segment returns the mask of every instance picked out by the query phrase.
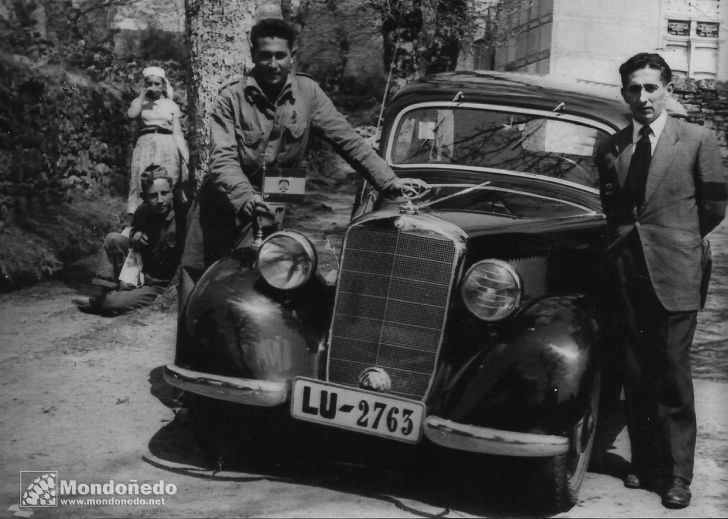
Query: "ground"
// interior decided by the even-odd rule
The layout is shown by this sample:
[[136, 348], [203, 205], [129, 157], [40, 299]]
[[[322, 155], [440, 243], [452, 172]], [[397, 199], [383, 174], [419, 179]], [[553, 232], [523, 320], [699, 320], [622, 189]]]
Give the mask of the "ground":
[[[412, 451], [391, 452], [350, 445], [363, 453], [348, 460], [312, 456], [322, 448], [274, 431], [250, 444], [250, 463], [233, 466], [225, 459], [210, 460], [189, 430], [189, 416], [179, 413], [177, 395], [161, 380], [161, 367], [172, 361], [176, 319], [174, 309], [162, 305], [112, 319], [81, 313], [70, 302], [87, 279], [92, 260], [76, 264], [63, 278], [0, 296], [0, 383], [3, 397], [0, 403], [0, 504], [6, 516], [149, 517], [430, 517], [513, 516], [533, 513], [523, 504], [532, 489], [509, 478], [509, 463], [426, 450], [413, 457]], [[724, 348], [728, 310], [728, 226], [723, 226], [712, 236], [716, 273], [707, 310], [701, 314], [695, 349], [696, 396], [699, 427], [693, 503], [689, 509], [673, 511], [662, 508], [658, 495], [644, 490], [627, 490], [615, 474], [588, 472], [577, 504], [562, 517], [728, 517], [728, 372]], [[175, 487], [159, 505], [62, 505], [58, 508], [19, 508], [19, 471], [58, 471], [60, 479], [88, 483], [172, 483]], [[337, 226], [335, 214], [347, 212], [345, 205], [319, 206], [319, 229]], [[610, 455], [619, 462], [629, 460], [625, 431], [621, 432]]]

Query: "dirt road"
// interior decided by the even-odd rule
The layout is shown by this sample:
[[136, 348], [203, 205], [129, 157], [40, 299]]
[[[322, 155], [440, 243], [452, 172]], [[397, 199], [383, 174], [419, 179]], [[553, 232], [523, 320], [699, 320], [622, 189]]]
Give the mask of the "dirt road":
[[[523, 498], [530, 490], [507, 479], [507, 467], [486, 458], [472, 459], [429, 451], [386, 453], [373, 449], [352, 460], [323, 461], [308, 447], [273, 434], [253, 445], [253, 450], [274, 444], [270, 459], [236, 467], [227, 466], [226, 460], [209, 460], [197, 446], [180, 416], [175, 419], [176, 400], [160, 376], [160, 368], [174, 357], [175, 312], [156, 308], [112, 319], [80, 313], [70, 302], [80, 276], [70, 276], [64, 281], [47, 282], [32, 288], [0, 296], [0, 425], [0, 503], [6, 516], [58, 517], [62, 516], [209, 517], [247, 516], [264, 517], [455, 517], [523, 515]], [[693, 506], [680, 512], [662, 508], [657, 494], [642, 490], [627, 490], [615, 475], [588, 472], [579, 503], [562, 517], [728, 517], [728, 357], [724, 351], [728, 305], [728, 227], [724, 226], [713, 237], [717, 274], [707, 312], [701, 314], [701, 327], [696, 342], [696, 390], [699, 431]], [[152, 505], [126, 504], [62, 504], [56, 508], [18, 508], [20, 471], [57, 471], [60, 480], [82, 484], [150, 485], [162, 482], [167, 491], [149, 495], [164, 501]], [[624, 431], [620, 434], [612, 452], [615, 461], [629, 459]]]

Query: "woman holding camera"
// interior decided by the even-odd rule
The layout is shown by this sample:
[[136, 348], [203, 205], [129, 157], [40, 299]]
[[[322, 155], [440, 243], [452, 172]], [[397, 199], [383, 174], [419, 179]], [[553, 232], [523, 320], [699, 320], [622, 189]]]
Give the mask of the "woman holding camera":
[[139, 136], [133, 152], [127, 211], [131, 216], [142, 202], [141, 183], [141, 173], [152, 163], [165, 168], [174, 182], [173, 189], [177, 201], [186, 202], [183, 186], [187, 182], [189, 153], [180, 125], [180, 109], [173, 99], [173, 91], [162, 67], [146, 67], [142, 72], [144, 80], [144, 91], [132, 101], [127, 113], [127, 118], [140, 121]]

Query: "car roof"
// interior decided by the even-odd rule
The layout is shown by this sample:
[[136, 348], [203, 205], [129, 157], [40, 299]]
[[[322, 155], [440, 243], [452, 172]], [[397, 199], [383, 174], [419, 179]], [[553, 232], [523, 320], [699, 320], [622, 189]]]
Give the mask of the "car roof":
[[[553, 110], [561, 103], [565, 103], [560, 112], [596, 119], [617, 129], [624, 127], [630, 120], [629, 108], [622, 99], [618, 86], [589, 83], [566, 78], [510, 72], [482, 71], [459, 71], [432, 75], [407, 85], [395, 96], [390, 104], [391, 110], [397, 110], [404, 104], [432, 101], [452, 101], [456, 94], [462, 93], [458, 100], [465, 102], [478, 102], [545, 110]], [[672, 97], [667, 111], [673, 115], [684, 115], [685, 109]]]

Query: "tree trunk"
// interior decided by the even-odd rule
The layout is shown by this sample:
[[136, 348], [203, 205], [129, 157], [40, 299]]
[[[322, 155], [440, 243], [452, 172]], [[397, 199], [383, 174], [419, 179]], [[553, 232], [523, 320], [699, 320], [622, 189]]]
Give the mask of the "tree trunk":
[[371, 0], [373, 7], [381, 12], [382, 20], [382, 29], [384, 40], [384, 65], [386, 70], [392, 69], [393, 93], [406, 84], [427, 74], [455, 70], [461, 45], [465, 43], [466, 36], [474, 29], [474, 4], [465, 0]]
[[198, 186], [207, 172], [210, 150], [209, 117], [213, 101], [224, 84], [243, 74], [252, 67], [249, 42], [249, 32], [256, 20], [257, 0], [185, 0], [186, 30], [190, 53], [191, 80], [188, 89], [189, 122], [190, 174]]

